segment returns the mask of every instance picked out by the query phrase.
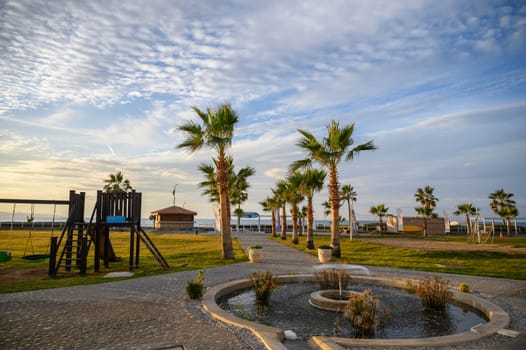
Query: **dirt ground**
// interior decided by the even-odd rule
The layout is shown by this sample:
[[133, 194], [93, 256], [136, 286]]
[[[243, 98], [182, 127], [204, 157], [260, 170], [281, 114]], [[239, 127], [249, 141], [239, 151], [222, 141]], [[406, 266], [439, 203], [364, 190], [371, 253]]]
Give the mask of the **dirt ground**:
[[396, 247], [429, 250], [435, 250], [476, 251], [480, 250], [487, 251], [491, 251], [507, 253], [526, 253], [526, 248], [521, 248], [487, 243], [485, 244], [468, 243], [460, 242], [450, 242], [430, 241], [414, 239], [387, 238], [384, 237], [380, 238], [360, 238], [360, 240]]

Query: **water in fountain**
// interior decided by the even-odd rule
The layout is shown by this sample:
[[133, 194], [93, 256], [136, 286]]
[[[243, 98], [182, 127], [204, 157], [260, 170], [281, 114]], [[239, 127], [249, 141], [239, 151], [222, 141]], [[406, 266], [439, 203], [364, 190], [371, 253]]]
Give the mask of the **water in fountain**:
[[[282, 285], [281, 289], [274, 291], [271, 297], [271, 307], [263, 313], [259, 313], [254, 301], [255, 297], [252, 289], [244, 290], [223, 299], [220, 304], [225, 309], [239, 317], [287, 330], [289, 329], [297, 333], [298, 337], [304, 341], [315, 335], [353, 337], [350, 323], [339, 312], [322, 310], [314, 308], [309, 304], [309, 298], [311, 293], [319, 289], [318, 285], [314, 283], [291, 283]], [[417, 296], [396, 288], [361, 283], [357, 284], [352, 284], [353, 291], [362, 292], [368, 288], [380, 296], [381, 302], [391, 311], [391, 318], [384, 327], [376, 332], [375, 338], [417, 338], [446, 335], [467, 331], [476, 324], [487, 322], [484, 316], [464, 305], [460, 306], [449, 304], [444, 312], [427, 312], [423, 309]]]

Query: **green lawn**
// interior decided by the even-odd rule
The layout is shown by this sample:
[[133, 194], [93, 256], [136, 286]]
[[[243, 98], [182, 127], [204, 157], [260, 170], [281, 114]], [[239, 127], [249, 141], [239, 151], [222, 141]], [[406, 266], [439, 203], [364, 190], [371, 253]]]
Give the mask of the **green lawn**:
[[[13, 259], [7, 262], [0, 263], [0, 293], [34, 290], [76, 285], [109, 282], [107, 278], [102, 277], [107, 273], [113, 271], [128, 271], [129, 243], [129, 233], [121, 232], [111, 232], [110, 237], [117, 256], [121, 257], [123, 261], [111, 263], [109, 268], [105, 269], [101, 262], [101, 273], [93, 273], [93, 246], [90, 250], [90, 256], [88, 260], [88, 276], [82, 276], [73, 273], [65, 274], [63, 269], [59, 270], [59, 275], [54, 278], [48, 277], [48, 260], [40, 262], [33, 262], [23, 259], [24, 251], [26, 255], [33, 254], [30, 244], [32, 242], [35, 254], [43, 254], [48, 252], [50, 231], [32, 231], [32, 240], [28, 240], [28, 231], [20, 230], [5, 230], [0, 232], [0, 250], [12, 251]], [[219, 235], [167, 234], [149, 233], [149, 235], [170, 266], [168, 271], [163, 270], [147, 249], [141, 245], [140, 268], [135, 271], [134, 277], [140, 277], [154, 275], [169, 272], [176, 272], [221, 266], [248, 260], [238, 241], [234, 237], [234, 246], [235, 260], [221, 259], [221, 245]], [[55, 231], [55, 235], [60, 233]]]
[[[417, 270], [493, 277], [526, 280], [526, 254], [522, 253], [510, 254], [485, 250], [473, 251], [448, 251], [402, 248], [390, 246], [378, 243], [367, 242], [357, 237], [351, 241], [346, 237], [342, 236], [341, 245], [341, 257], [335, 262]], [[291, 243], [290, 237], [284, 241], [279, 238], [272, 238], [276, 241], [317, 256], [317, 250], [306, 250], [305, 245], [305, 236], [301, 236], [298, 246]], [[517, 247], [526, 247], [526, 237], [508, 237], [501, 241], [495, 240], [495, 243]], [[426, 240], [435, 240], [465, 243], [465, 237], [454, 236], [427, 237]], [[330, 244], [330, 236], [314, 236], [315, 246]], [[388, 235], [390, 239], [395, 235]], [[397, 236], [401, 239], [405, 238]]]

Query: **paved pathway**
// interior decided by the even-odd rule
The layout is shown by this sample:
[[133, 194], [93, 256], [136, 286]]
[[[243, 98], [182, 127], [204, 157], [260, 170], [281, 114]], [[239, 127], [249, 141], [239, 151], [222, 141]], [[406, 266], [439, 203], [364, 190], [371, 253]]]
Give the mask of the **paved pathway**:
[[[187, 349], [250, 349], [251, 345], [243, 338], [202, 314], [198, 303], [187, 300], [185, 292], [186, 280], [196, 277], [195, 271], [189, 271], [101, 284], [0, 295], [0, 349], [177, 349], [182, 345]], [[318, 263], [316, 258], [267, 239], [264, 234], [236, 234], [244, 248], [254, 244], [261, 244], [264, 248], [264, 261], [259, 264], [243, 263], [205, 270], [205, 282], [208, 287], [222, 282], [247, 277], [250, 272], [271, 270], [274, 274], [304, 273], [312, 271], [312, 266]], [[488, 278], [446, 275], [453, 285], [465, 281], [478, 292], [512, 312], [513, 323], [511, 328], [526, 333], [526, 282]], [[420, 277], [429, 273], [370, 267], [371, 272], [377, 276], [389, 276]], [[506, 340], [504, 345], [497, 339], [492, 349], [502, 349], [526, 348], [526, 335], [511, 342]]]

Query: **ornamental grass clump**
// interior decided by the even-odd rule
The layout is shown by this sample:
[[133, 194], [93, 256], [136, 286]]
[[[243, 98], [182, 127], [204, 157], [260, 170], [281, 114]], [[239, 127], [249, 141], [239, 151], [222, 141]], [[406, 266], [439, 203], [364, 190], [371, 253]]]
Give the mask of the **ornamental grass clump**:
[[204, 281], [204, 275], [202, 270], [199, 270], [197, 276], [195, 280], [189, 280], [187, 281], [186, 290], [187, 294], [190, 299], [201, 299], [203, 294], [204, 286], [203, 279]]
[[270, 296], [272, 291], [280, 288], [276, 278], [270, 271], [264, 273], [260, 272], [251, 273], [249, 277], [252, 282], [255, 293], [256, 303], [261, 306], [270, 306]]
[[420, 300], [424, 308], [432, 310], [440, 310], [445, 309], [448, 302], [449, 302], [453, 295], [449, 288], [449, 281], [444, 280], [440, 277], [435, 277], [432, 279], [426, 278], [416, 286], [416, 293]]
[[470, 287], [467, 283], [461, 282], [458, 287], [458, 289], [460, 292], [469, 293], [471, 292], [471, 288]]
[[352, 293], [349, 298], [349, 302], [345, 307], [343, 316], [352, 323], [353, 332], [356, 337], [364, 338], [372, 336], [375, 334], [377, 328], [382, 327], [389, 318], [390, 314], [389, 310], [381, 305], [379, 297], [369, 289], [367, 289], [362, 293]]
[[340, 269], [328, 268], [330, 269], [325, 269], [315, 272], [314, 275], [316, 279], [319, 284], [321, 289], [345, 289], [349, 283], [351, 279], [350, 275], [346, 270]]

